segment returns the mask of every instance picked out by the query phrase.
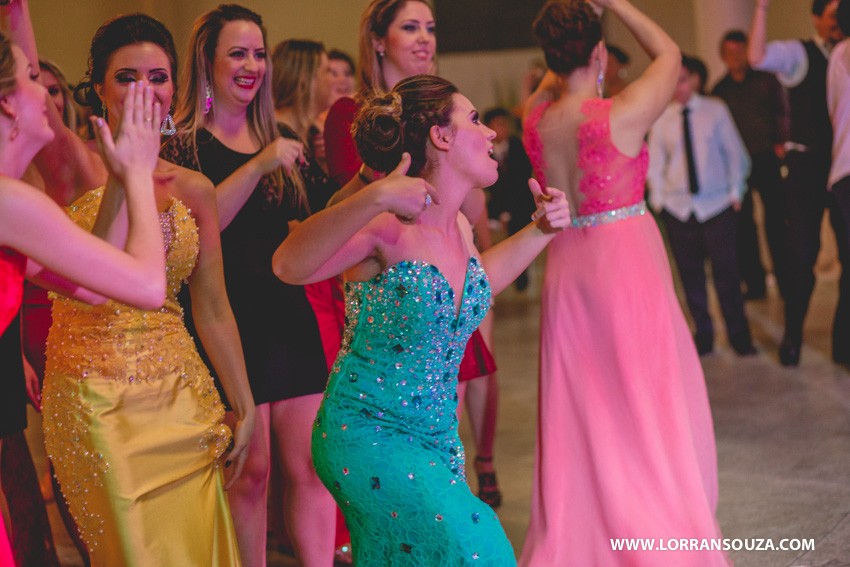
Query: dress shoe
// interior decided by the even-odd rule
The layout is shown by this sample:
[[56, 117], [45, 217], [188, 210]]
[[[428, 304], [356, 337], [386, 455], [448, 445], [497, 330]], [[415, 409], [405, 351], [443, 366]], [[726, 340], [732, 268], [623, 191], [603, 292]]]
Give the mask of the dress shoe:
[[780, 362], [783, 366], [790, 367], [795, 367], [799, 365], [801, 346], [801, 342], [795, 341], [787, 338], [787, 337], [782, 340], [778, 351]]
[[733, 349], [738, 356], [752, 356], [758, 353], [757, 351], [751, 342], [747, 341], [749, 342], [744, 343], [740, 343], [732, 342], [731, 345]]
[[697, 351], [700, 356], [711, 354], [713, 351], [713, 337], [707, 337], [698, 335], [694, 335], [694, 340]]

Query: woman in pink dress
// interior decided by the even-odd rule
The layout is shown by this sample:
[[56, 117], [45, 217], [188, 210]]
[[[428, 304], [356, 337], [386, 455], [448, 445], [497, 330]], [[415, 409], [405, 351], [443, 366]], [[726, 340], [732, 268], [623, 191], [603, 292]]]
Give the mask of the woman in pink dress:
[[[526, 567], [562, 565], [699, 566], [727, 565], [727, 560], [720, 551], [617, 551], [612, 540], [623, 538], [654, 538], [657, 546], [676, 547], [681, 538], [719, 538], [715, 517], [717, 497], [717, 468], [712, 423], [701, 366], [674, 291], [669, 263], [659, 231], [643, 200], [648, 158], [643, 136], [671, 99], [681, 59], [677, 46], [661, 28], [625, 0], [548, 1], [533, 25], [550, 70], [526, 107], [526, 145], [538, 175], [545, 175], [545, 183], [565, 190], [576, 218], [550, 245], [543, 288], [538, 436], [531, 518], [520, 564]], [[653, 60], [642, 76], [613, 99], [600, 99], [607, 56], [599, 20], [603, 7], [618, 17]]]

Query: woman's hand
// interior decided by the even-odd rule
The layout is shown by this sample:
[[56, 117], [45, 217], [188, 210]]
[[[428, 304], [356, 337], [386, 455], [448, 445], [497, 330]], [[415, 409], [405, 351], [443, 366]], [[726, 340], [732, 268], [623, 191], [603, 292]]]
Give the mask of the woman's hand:
[[247, 459], [248, 453], [248, 449], [255, 425], [255, 412], [252, 407], [250, 411], [244, 418], [237, 419], [233, 427], [233, 444], [231, 449], [225, 456], [225, 474], [226, 480], [225, 489], [229, 489], [240, 475]]
[[439, 199], [433, 186], [423, 179], [416, 177], [408, 177], [406, 174], [411, 164], [411, 156], [405, 152], [395, 170], [384, 177], [370, 184], [367, 189], [376, 193], [385, 210], [394, 214], [402, 223], [413, 224], [419, 216], [431, 205], [439, 203]]
[[117, 137], [113, 140], [109, 126], [103, 118], [93, 118], [95, 125], [94, 129], [99, 150], [110, 173], [123, 182], [131, 172], [152, 174], [158, 160], [160, 143], [161, 105], [155, 99], [152, 87], [143, 81], [138, 83], [130, 83], [125, 97], [122, 120]]
[[259, 169], [262, 175], [267, 175], [282, 167], [286, 172], [290, 172], [296, 165], [305, 162], [303, 144], [298, 141], [283, 137], [279, 137], [264, 148], [256, 158]]
[[602, 17], [601, 16], [605, 9], [609, 9], [612, 8], [616, 0], [586, 0], [591, 6], [598, 16]]
[[548, 234], [556, 233], [568, 227], [571, 222], [570, 208], [565, 195], [561, 190], [550, 187], [543, 189], [533, 177], [528, 183], [538, 209], [532, 215], [532, 219], [543, 233]]

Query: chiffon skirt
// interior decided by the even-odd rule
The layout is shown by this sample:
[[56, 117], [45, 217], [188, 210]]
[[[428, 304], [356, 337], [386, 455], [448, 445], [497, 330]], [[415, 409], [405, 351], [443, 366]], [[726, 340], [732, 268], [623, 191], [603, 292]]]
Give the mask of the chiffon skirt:
[[527, 567], [578, 566], [650, 566], [705, 567], [727, 565], [726, 557], [717, 551], [614, 551], [612, 538], [655, 538], [657, 545], [669, 539], [716, 538], [717, 468], [713, 426], [701, 366], [673, 287], [671, 273], [662, 239], [652, 216], [644, 215], [588, 228], [565, 230], [549, 246], [542, 300], [539, 417], [531, 519], [520, 565]]

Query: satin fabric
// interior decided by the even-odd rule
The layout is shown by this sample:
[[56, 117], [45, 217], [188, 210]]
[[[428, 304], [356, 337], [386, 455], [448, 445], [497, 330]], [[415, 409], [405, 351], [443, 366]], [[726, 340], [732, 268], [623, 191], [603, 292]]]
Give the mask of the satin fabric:
[[[93, 307], [67, 298], [54, 298], [53, 323], [49, 333], [43, 404], [45, 443], [58, 480], [95, 567], [177, 567], [194, 566], [229, 567], [241, 565], [219, 464], [232, 435], [223, 423], [224, 409], [208, 370], [204, 365], [185, 326], [176, 295], [194, 268], [198, 252], [198, 229], [188, 209], [176, 199], [169, 210], [159, 215], [166, 246], [167, 299], [162, 309], [146, 311], [111, 301]], [[68, 209], [72, 219], [86, 229], [92, 228], [103, 192], [93, 190]]]

